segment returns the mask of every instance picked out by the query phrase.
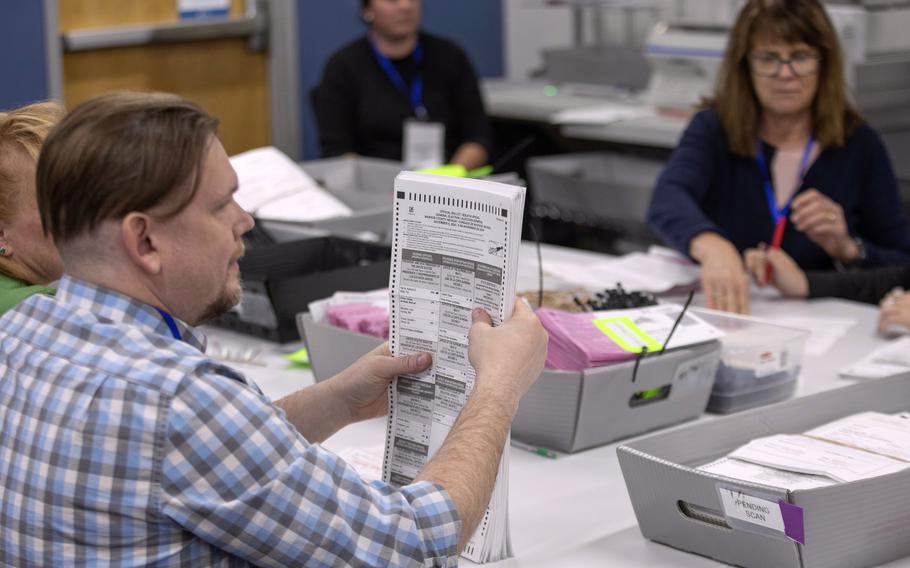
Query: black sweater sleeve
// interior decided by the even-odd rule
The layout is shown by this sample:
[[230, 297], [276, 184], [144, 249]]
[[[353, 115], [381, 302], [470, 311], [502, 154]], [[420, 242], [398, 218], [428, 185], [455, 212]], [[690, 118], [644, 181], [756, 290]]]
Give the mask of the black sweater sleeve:
[[833, 271], [815, 272], [808, 272], [809, 298], [826, 297], [835, 297], [868, 303], [877, 304], [885, 294], [896, 287], [910, 288], [910, 266], [893, 266], [882, 268], [843, 273]]

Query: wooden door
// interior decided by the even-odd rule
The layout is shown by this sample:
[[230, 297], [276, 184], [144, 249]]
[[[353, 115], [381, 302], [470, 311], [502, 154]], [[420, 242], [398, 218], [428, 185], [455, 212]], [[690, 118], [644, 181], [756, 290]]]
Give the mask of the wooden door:
[[[267, 53], [251, 51], [248, 38], [225, 38], [201, 41], [106, 48], [85, 51], [65, 52], [63, 56], [63, 89], [66, 106], [71, 107], [95, 95], [117, 89], [136, 89], [172, 92], [194, 101], [221, 121], [219, 134], [228, 154], [270, 144]], [[179, 20], [176, 0], [59, 0], [59, 22], [61, 34], [70, 31], [173, 22]], [[243, 15], [243, 0], [232, 0], [231, 17]]]

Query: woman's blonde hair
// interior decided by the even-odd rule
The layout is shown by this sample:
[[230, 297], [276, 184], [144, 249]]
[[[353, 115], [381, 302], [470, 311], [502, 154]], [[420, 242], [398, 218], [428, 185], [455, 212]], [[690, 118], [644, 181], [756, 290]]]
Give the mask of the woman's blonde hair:
[[[24, 151], [36, 163], [43, 143], [54, 126], [61, 120], [65, 113], [63, 106], [54, 102], [40, 102], [21, 107], [7, 112], [0, 112], [0, 222], [9, 223], [18, 212], [17, 207], [21, 200], [17, 193], [17, 173], [13, 170], [15, 162], [13, 158], [15, 153]], [[5, 257], [0, 256], [0, 274], [34, 284], [33, 277], [25, 270]]]
[[761, 109], [752, 81], [747, 59], [756, 35], [778, 39], [788, 43], [802, 42], [818, 50], [821, 55], [818, 88], [812, 106], [812, 121], [813, 135], [822, 147], [842, 146], [847, 138], [863, 121], [856, 107], [848, 100], [843, 70], [843, 57], [836, 32], [819, 0], [748, 0], [737, 17], [719, 74], [713, 99], [706, 104], [716, 109], [725, 132], [732, 153], [744, 156], [754, 156], [759, 132]]

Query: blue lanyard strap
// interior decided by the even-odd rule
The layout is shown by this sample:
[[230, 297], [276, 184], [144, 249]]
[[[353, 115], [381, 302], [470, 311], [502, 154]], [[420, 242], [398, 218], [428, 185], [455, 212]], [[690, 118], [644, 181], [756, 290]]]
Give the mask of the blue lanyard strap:
[[410, 89], [403, 78], [389, 58], [380, 52], [371, 37], [370, 45], [376, 59], [380, 66], [396, 88], [403, 94], [409, 97], [410, 104], [416, 116], [421, 119], [427, 118], [428, 113], [423, 103], [423, 86], [422, 75], [419, 69], [423, 55], [422, 44], [418, 42], [412, 54], [413, 61], [418, 70], [412, 79]]
[[173, 337], [179, 341], [182, 341], [182, 336], [174, 318], [168, 313], [163, 310], [156, 308], [160, 315], [167, 325]]
[[760, 171], [763, 177], [766, 200], [774, 222], [776, 224], [788, 215], [793, 200], [803, 181], [808, 170], [809, 161], [815, 142], [811, 136], [806, 143], [801, 160], [796, 186], [793, 193], [783, 208], [778, 209], [771, 176], [764, 154], [762, 146], [760, 142], [757, 143], [756, 156]]

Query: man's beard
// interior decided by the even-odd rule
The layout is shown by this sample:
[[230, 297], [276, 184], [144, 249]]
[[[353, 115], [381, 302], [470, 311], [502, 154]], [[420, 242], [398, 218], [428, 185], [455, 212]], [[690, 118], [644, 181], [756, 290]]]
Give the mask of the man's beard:
[[242, 295], [242, 282], [238, 276], [237, 283], [237, 287], [238, 293], [234, 294], [227, 292], [227, 286], [221, 295], [212, 302], [205, 308], [200, 316], [196, 325], [201, 325], [228, 312], [239, 303]]

